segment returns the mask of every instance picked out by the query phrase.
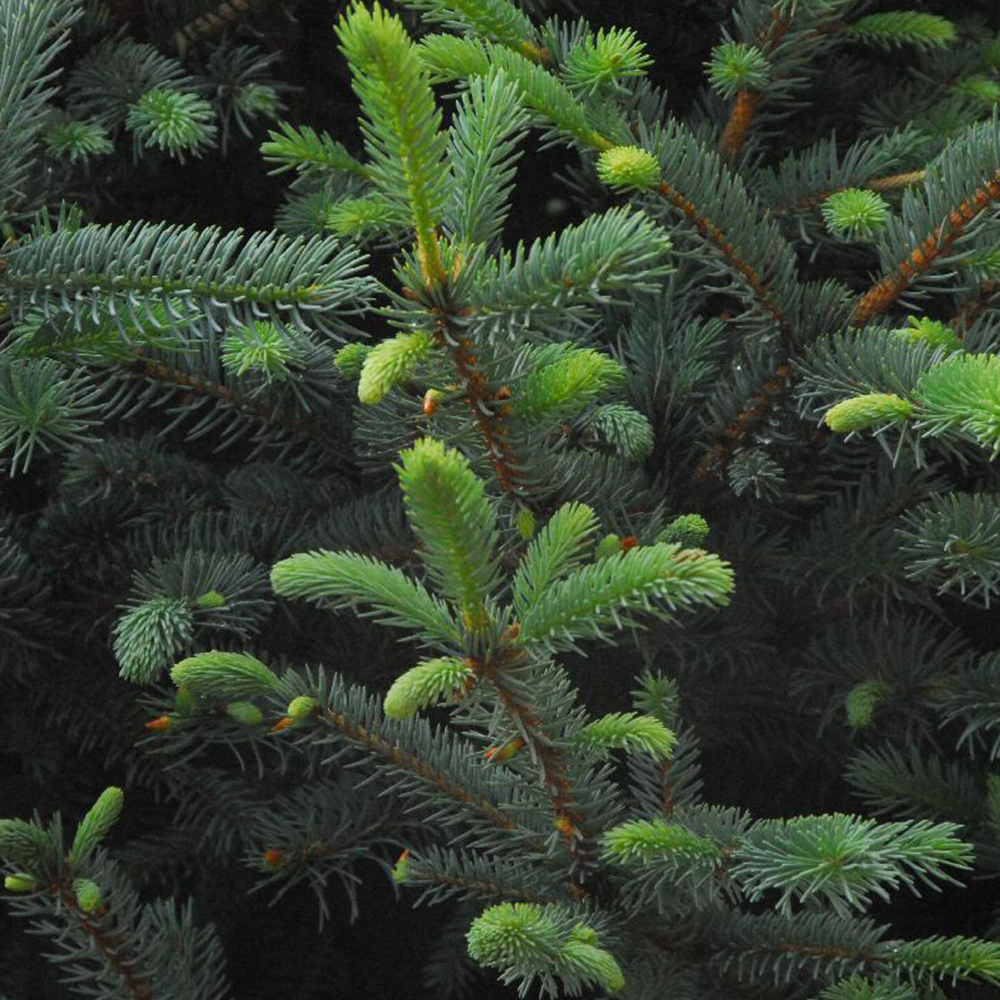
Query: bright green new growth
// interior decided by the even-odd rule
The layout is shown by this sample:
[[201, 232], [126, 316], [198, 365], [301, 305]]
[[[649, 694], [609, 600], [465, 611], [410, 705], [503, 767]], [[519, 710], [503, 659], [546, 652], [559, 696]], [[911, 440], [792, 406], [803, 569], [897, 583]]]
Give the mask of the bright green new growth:
[[895, 394], [883, 393], [872, 393], [845, 400], [831, 408], [824, 417], [825, 421], [832, 431], [843, 433], [864, 429], [876, 424], [907, 420], [913, 414], [913, 405]]
[[137, 144], [163, 149], [183, 163], [185, 151], [197, 156], [213, 145], [217, 129], [214, 123], [215, 113], [209, 102], [193, 93], [167, 89], [156, 89], [145, 92], [127, 113], [126, 125], [133, 133]]
[[210, 651], [197, 654], [178, 662], [171, 670], [171, 678], [177, 687], [185, 687], [198, 697], [213, 699], [248, 699], [270, 693], [279, 685], [278, 677], [263, 663], [249, 655], [219, 651]]
[[709, 839], [700, 836], [681, 824], [667, 822], [659, 816], [649, 820], [636, 820], [621, 824], [606, 832], [601, 839], [607, 857], [623, 863], [647, 862], [656, 858], [664, 858], [678, 855], [694, 858], [715, 858], [721, 855], [719, 847]]
[[267, 382], [281, 380], [287, 377], [288, 365], [294, 354], [291, 344], [273, 323], [255, 320], [252, 324], [241, 325], [224, 337], [221, 357], [224, 367], [239, 377], [250, 371], [262, 374]]
[[537, 352], [539, 366], [523, 380], [511, 410], [516, 416], [529, 421], [560, 420], [579, 412], [606, 390], [621, 385], [625, 379], [625, 370], [619, 362], [595, 350], [575, 348], [565, 350], [551, 363], [544, 363], [550, 352], [543, 348]]
[[963, 345], [961, 340], [953, 329], [941, 321], [926, 317], [918, 317], [910, 314], [907, 327], [897, 328], [894, 332], [901, 337], [906, 337], [912, 340], [928, 343], [935, 347], [944, 347], [949, 354], [963, 349]]
[[91, 913], [99, 909], [102, 903], [102, 893], [100, 887], [90, 879], [73, 879], [73, 892], [78, 905], [86, 913]]
[[120, 816], [123, 802], [123, 790], [112, 785], [102, 793], [78, 826], [70, 856], [74, 864], [79, 864], [88, 856], [107, 833]]
[[340, 348], [335, 355], [334, 363], [336, 368], [344, 378], [350, 379], [359, 377], [363, 368], [365, 360], [373, 348], [371, 346], [359, 343], [349, 343]]
[[681, 548], [678, 544], [658, 543], [650, 546], [638, 546], [579, 569], [567, 577], [552, 584], [524, 614], [518, 639], [522, 643], [540, 642], [552, 649], [577, 649], [574, 640], [590, 637], [611, 641], [606, 629], [638, 624], [631, 614], [640, 610], [663, 620], [670, 620], [676, 610], [698, 603], [726, 605], [733, 587], [733, 575], [728, 563], [702, 550]]
[[621, 748], [631, 752], [642, 751], [660, 760], [669, 759], [676, 741], [676, 735], [659, 720], [652, 716], [629, 712], [608, 714], [587, 724], [572, 737], [573, 744], [586, 752], [603, 753], [608, 750]]
[[766, 57], [757, 47], [740, 42], [729, 41], [720, 44], [712, 50], [711, 59], [705, 63], [710, 84], [723, 98], [732, 98], [739, 90], [748, 88], [763, 89], [767, 84], [770, 72], [770, 65]]
[[564, 78], [571, 89], [588, 95], [604, 87], [610, 87], [620, 94], [629, 94], [628, 90], [617, 82], [619, 78], [644, 76], [647, 68], [652, 64], [652, 60], [644, 51], [645, 46], [632, 28], [612, 28], [607, 31], [599, 29], [596, 35], [588, 35], [570, 51], [562, 71]]
[[467, 935], [469, 953], [479, 964], [501, 970], [501, 982], [523, 977], [522, 996], [537, 975], [550, 994], [554, 993], [553, 975], [562, 980], [568, 995], [578, 995], [581, 986], [597, 984], [613, 995], [625, 986], [624, 976], [611, 954], [597, 946], [597, 932], [583, 924], [570, 922], [575, 919], [569, 911], [556, 905], [542, 906], [530, 903], [504, 903], [487, 908], [473, 923]]
[[596, 167], [598, 175], [602, 182], [613, 188], [642, 190], [653, 188], [660, 182], [661, 174], [659, 165], [655, 157], [647, 151], [635, 146], [618, 146], [601, 152]]
[[572, 502], [563, 505], [556, 511], [531, 543], [516, 572], [513, 585], [513, 605], [518, 619], [522, 619], [552, 583], [582, 565], [599, 523], [593, 510], [588, 505]]
[[421, 662], [398, 677], [387, 692], [383, 705], [386, 715], [393, 718], [409, 718], [418, 711], [460, 691], [466, 681], [475, 678], [472, 669], [465, 661], [452, 657], [440, 657]]
[[407, 377], [418, 363], [431, 351], [434, 345], [434, 337], [424, 330], [410, 333], [402, 333], [375, 346], [364, 358], [358, 388], [358, 398], [362, 403], [371, 404], [378, 403], [393, 386]]
[[370, 176], [388, 202], [399, 205], [411, 220], [416, 235], [423, 282], [432, 287], [445, 279], [436, 230], [440, 222], [448, 190], [449, 173], [446, 157], [447, 134], [440, 129], [442, 114], [435, 101], [428, 76], [401, 21], [375, 3], [371, 10], [357, 5], [341, 18], [335, 30], [351, 69], [354, 88], [369, 124], [364, 129], [366, 148], [370, 156]]
[[655, 541], [660, 542], [676, 542], [686, 547], [699, 547], [709, 535], [709, 526], [704, 517], [696, 513], [692, 513], [678, 516], [660, 532]]
[[248, 727], [258, 726], [263, 720], [263, 714], [260, 708], [252, 702], [242, 701], [231, 701], [226, 706], [226, 714], [237, 722]]
[[953, 355], [923, 374], [918, 381], [914, 395], [922, 404], [916, 428], [931, 437], [953, 431], [989, 450], [991, 460], [1000, 455], [1000, 356], [986, 353], [974, 355], [959, 354]]
[[937, 15], [913, 11], [887, 11], [866, 16], [842, 29], [845, 34], [885, 49], [910, 45], [920, 48], [944, 48], [956, 39], [955, 27], [949, 20]]
[[400, 454], [401, 464], [396, 466], [411, 526], [422, 543], [420, 554], [436, 584], [444, 596], [458, 604], [466, 628], [471, 631], [484, 627], [489, 621], [485, 603], [499, 586], [497, 543], [498, 535], [495, 510], [486, 496], [483, 483], [472, 472], [467, 460], [456, 450], [447, 448], [435, 439], [425, 438]]
[[876, 191], [850, 188], [830, 194], [821, 207], [821, 213], [830, 232], [837, 236], [850, 241], [864, 241], [874, 239], [884, 227], [889, 215], [889, 205]]
[[858, 683], [850, 690], [845, 701], [848, 724], [853, 728], [865, 728], [870, 725], [876, 708], [891, 695], [892, 689], [885, 681], [875, 678], [871, 678]]

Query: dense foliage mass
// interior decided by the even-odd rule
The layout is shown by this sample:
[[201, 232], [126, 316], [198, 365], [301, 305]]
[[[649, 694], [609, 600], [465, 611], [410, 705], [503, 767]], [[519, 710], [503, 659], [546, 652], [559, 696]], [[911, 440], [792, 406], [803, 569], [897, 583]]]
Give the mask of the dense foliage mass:
[[[990, 5], [839, 0], [677, 0], [669, 8], [549, 9], [542, 0], [353, 2], [0, 0], [0, 752], [3, 762], [1, 995], [18, 1000], [78, 993], [106, 1000], [294, 996], [614, 996], [634, 1000], [963, 1000], [1000, 986], [1000, 645], [1000, 225], [1000, 24]], [[284, 186], [273, 219], [256, 223], [277, 176]]]

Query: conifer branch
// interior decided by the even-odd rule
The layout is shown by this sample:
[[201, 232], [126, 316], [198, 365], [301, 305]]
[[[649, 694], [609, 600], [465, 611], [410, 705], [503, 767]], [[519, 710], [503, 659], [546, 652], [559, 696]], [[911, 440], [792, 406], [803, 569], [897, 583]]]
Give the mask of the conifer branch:
[[[751, 126], [756, 109], [764, 94], [761, 90], [754, 88], [745, 88], [738, 91], [736, 100], [722, 133], [719, 143], [719, 151], [726, 160], [731, 160], [742, 147]], [[792, 13], [776, 9], [771, 11], [771, 24], [758, 35], [757, 47], [765, 56], [779, 45], [792, 22]]]
[[859, 327], [869, 322], [899, 298], [914, 280], [927, 271], [941, 258], [946, 256], [956, 241], [975, 220], [991, 209], [992, 204], [1000, 200], [1000, 170], [975, 190], [971, 198], [964, 200], [948, 214], [948, 219], [922, 240], [896, 268], [894, 272], [878, 281], [858, 300], [850, 319], [851, 326]]
[[250, 18], [273, 0], [223, 0], [214, 8], [209, 10], [178, 28], [171, 39], [179, 57], [184, 59], [191, 45], [200, 41], [204, 41], [221, 33], [242, 19]]

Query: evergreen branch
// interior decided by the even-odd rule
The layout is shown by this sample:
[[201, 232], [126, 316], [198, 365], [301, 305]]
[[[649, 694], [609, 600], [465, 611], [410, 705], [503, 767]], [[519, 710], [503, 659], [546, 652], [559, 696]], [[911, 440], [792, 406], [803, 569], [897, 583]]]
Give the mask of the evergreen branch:
[[17, 0], [3, 0], [0, 16], [4, 37], [0, 53], [0, 79], [4, 80], [0, 93], [0, 148], [6, 150], [0, 163], [0, 221], [9, 227], [11, 222], [32, 214], [33, 208], [22, 203], [37, 151], [38, 138], [48, 119], [48, 101], [57, 91], [47, 86], [61, 73], [61, 68], [50, 68], [54, 58], [70, 43], [70, 29], [85, 11], [76, 0], [40, 0], [27, 6]]
[[[605, 628], [613, 624], [617, 628], [638, 624], [629, 614], [640, 610], [658, 618], [669, 620], [676, 609], [698, 603], [725, 605], [733, 585], [733, 577], [727, 563], [701, 550], [682, 549], [678, 544], [661, 544], [635, 548], [574, 571], [567, 577], [552, 584], [521, 620], [518, 643], [540, 642], [554, 649], [575, 649], [574, 639], [589, 636], [609, 641]], [[665, 602], [665, 608], [650, 603], [651, 599]]]
[[346, 552], [321, 551], [293, 555], [277, 563], [271, 571], [271, 581], [276, 593], [286, 597], [300, 597], [310, 602], [334, 608], [353, 607], [358, 603], [371, 604], [375, 610], [358, 613], [366, 617], [373, 617], [382, 624], [420, 628], [419, 634], [426, 643], [456, 644], [459, 640], [458, 630], [446, 605], [430, 594], [423, 586], [396, 569], [362, 555]]
[[269, 0], [222, 0], [216, 6], [178, 28], [171, 39], [180, 59], [185, 58], [189, 47], [223, 32], [229, 27], [240, 20], [248, 18], [268, 4]]
[[535, 113], [536, 121], [577, 140], [586, 147], [601, 150], [610, 148], [615, 144], [595, 130], [589, 123], [582, 104], [575, 98], [569, 88], [553, 75], [524, 56], [491, 42], [474, 39], [462, 39], [446, 35], [430, 35], [421, 40], [419, 47], [420, 58], [430, 73], [432, 82], [445, 82], [477, 76], [487, 76], [494, 67], [502, 71], [507, 79], [518, 87], [523, 103]]
[[[46, 832], [37, 823], [21, 824], [47, 843], [57, 866], [45, 870], [23, 858], [19, 863], [29, 870], [4, 882], [10, 894], [5, 899], [15, 915], [31, 920], [34, 933], [45, 933], [59, 949], [48, 956], [65, 970], [64, 980], [82, 985], [88, 994], [105, 1000], [117, 1000], [123, 996], [138, 1000], [181, 1000], [193, 996], [222, 1000], [230, 995], [224, 976], [222, 949], [213, 927], [196, 928], [190, 903], [176, 913], [174, 900], [159, 900], [141, 906], [138, 894], [119, 867], [108, 859], [107, 850], [95, 846], [117, 817], [121, 804], [121, 790], [111, 787], [102, 794], [79, 827], [72, 853], [64, 848], [61, 819], [57, 813]], [[10, 857], [8, 829], [13, 820], [0, 820], [0, 855]]]
[[125, 122], [131, 108], [145, 93], [156, 90], [168, 90], [176, 92], [197, 92], [198, 82], [186, 73], [185, 68], [178, 60], [162, 53], [154, 45], [119, 36], [104, 39], [93, 45], [74, 66], [67, 83], [67, 108], [74, 118], [91, 120], [117, 134]]
[[513, 604], [518, 620], [522, 620], [553, 583], [579, 567], [585, 556], [585, 548], [591, 541], [599, 525], [593, 510], [584, 504], [570, 503], [561, 506], [530, 545], [519, 565], [513, 583]]
[[[739, 90], [735, 104], [723, 129], [718, 148], [721, 155], [727, 159], [732, 159], [743, 146], [757, 107], [765, 92], [756, 87], [746, 87]], [[775, 11], [771, 21], [757, 39], [754, 47], [765, 58], [780, 45], [781, 41], [791, 25], [793, 17], [793, 11], [780, 12]]]
[[713, 964], [722, 975], [732, 970], [741, 978], [772, 979], [776, 984], [787, 982], [795, 975], [807, 975], [813, 980], [827, 981], [847, 975], [867, 973], [872, 968], [886, 928], [876, 926], [874, 921], [841, 916], [835, 913], [806, 912], [791, 915], [770, 913], [755, 915], [742, 913], [730, 914], [708, 929], [713, 951]]
[[852, 758], [845, 774], [846, 780], [874, 813], [914, 818], [943, 818], [970, 825], [979, 818], [982, 810], [982, 791], [979, 780], [962, 762], [945, 760], [935, 753], [921, 754], [916, 746], [910, 746], [909, 760], [893, 745], [887, 744], [881, 747], [862, 750]]
[[533, 61], [540, 61], [545, 51], [538, 48], [537, 31], [525, 13], [508, 0], [399, 0], [404, 6], [421, 12], [425, 22], [443, 24], [449, 28], [476, 37], [485, 39], [511, 49]]
[[950, 937], [936, 936], [922, 939], [882, 943], [877, 950], [877, 956], [886, 966], [905, 972], [919, 985], [931, 985], [935, 979], [950, 978], [953, 984], [956, 980], [980, 979], [995, 986], [1000, 984], [1000, 943], [961, 936]]
[[491, 252], [498, 240], [508, 211], [515, 164], [522, 153], [513, 149], [523, 132], [528, 116], [520, 106], [517, 87], [507, 82], [501, 72], [495, 70], [484, 77], [473, 77], [460, 101], [449, 130], [449, 153], [454, 179], [451, 197], [445, 211], [445, 220], [459, 242], [470, 244], [481, 243]]
[[805, 900], [815, 896], [830, 904], [838, 915], [847, 916], [850, 908], [867, 908], [872, 893], [888, 900], [887, 886], [894, 889], [901, 881], [919, 895], [913, 877], [933, 887], [932, 877], [957, 884], [944, 867], [970, 868], [971, 846], [953, 838], [959, 826], [949, 823], [933, 825], [926, 821], [879, 824], [875, 821], [839, 814], [778, 821], [761, 821], [749, 833], [734, 856], [733, 875], [754, 902], [770, 889], [781, 889], [778, 911], [790, 916], [792, 899]]
[[829, 986], [817, 995], [816, 1000], [918, 1000], [919, 995], [911, 985], [899, 981], [896, 975], [880, 975], [869, 979], [856, 974]]
[[367, 179], [372, 179], [372, 170], [349, 154], [343, 144], [335, 141], [324, 131], [318, 134], [309, 126], [296, 127], [286, 122], [280, 122], [278, 131], [268, 131], [270, 141], [260, 144], [260, 150], [265, 162], [280, 164], [268, 174], [275, 175], [296, 168], [302, 173], [314, 168], [345, 171]]
[[942, 699], [943, 715], [942, 724], [960, 723], [963, 728], [958, 740], [958, 748], [966, 747], [969, 754], [974, 756], [977, 751], [985, 748], [990, 761], [1000, 758], [1000, 655], [994, 653], [982, 657], [977, 664], [966, 666], [957, 672]]
[[963, 600], [978, 601], [988, 608], [991, 600], [1000, 590], [1000, 499], [993, 494], [951, 494], [935, 497], [904, 513], [900, 530], [902, 554], [908, 557], [907, 570], [912, 579], [929, 575], [939, 583], [938, 593], [944, 593], [956, 586]]
[[456, 451], [431, 438], [423, 438], [410, 449], [401, 453], [401, 465], [396, 466], [411, 526], [422, 543], [419, 553], [442, 594], [459, 605], [465, 627], [471, 631], [485, 627], [489, 621], [485, 604], [499, 585], [498, 532], [495, 513], [485, 494], [482, 481], [472, 473], [467, 461]]
[[[441, 760], [448, 758], [450, 763], [459, 752], [458, 747], [448, 747], [441, 737], [430, 737], [426, 730], [417, 734], [419, 744], [431, 744], [439, 761], [427, 760], [427, 754], [414, 752], [407, 744], [414, 744], [412, 730], [399, 729], [400, 723], [384, 727], [377, 725], [372, 717], [368, 725], [358, 712], [331, 706], [321, 712], [319, 719], [337, 731], [340, 736], [380, 758], [389, 771], [401, 772], [408, 776], [413, 786], [408, 793], [413, 798], [437, 795], [470, 807], [492, 828], [512, 832], [519, 829], [515, 819], [482, 793], [487, 783], [478, 781], [474, 786], [463, 784], [453, 767], [442, 766]], [[400, 738], [406, 732], [411, 732], [411, 738], [405, 741]], [[432, 746], [431, 739], [444, 744], [439, 748]], [[535, 849], [542, 850], [542, 844], [535, 842]], [[426, 728], [426, 723], [419, 719], [417, 723]], [[401, 725], [413, 725], [408, 720]], [[478, 792], [477, 785], [483, 786]]]
[[436, 230], [444, 209], [450, 175], [445, 157], [447, 136], [440, 128], [442, 114], [435, 101], [427, 72], [421, 64], [417, 51], [399, 19], [386, 13], [376, 1], [371, 11], [359, 6], [342, 16], [335, 29], [352, 72], [353, 86], [368, 120], [363, 127], [366, 147], [373, 162], [371, 177], [388, 199], [405, 204], [415, 230], [423, 282], [431, 289], [445, 280]]
[[22, 472], [27, 471], [37, 445], [48, 452], [55, 448], [63, 449], [97, 442], [89, 432], [98, 422], [95, 416], [100, 407], [98, 401], [101, 391], [93, 385], [88, 386], [79, 369], [67, 375], [56, 361], [49, 359], [34, 359], [13, 360], [0, 359], [0, 454], [11, 449], [10, 467], [12, 474], [17, 474], [19, 461]]
[[869, 15], [842, 28], [843, 34], [886, 49], [907, 45], [923, 48], [943, 48], [956, 39], [955, 26], [945, 18], [930, 13], [911, 11], [886, 11]]
[[493, 392], [475, 352], [475, 343], [465, 330], [442, 310], [437, 310], [435, 337], [439, 344], [450, 352], [463, 390], [463, 400], [470, 411], [484, 445], [487, 456], [496, 473], [498, 483], [504, 492], [523, 501], [531, 486], [524, 463], [519, 461], [511, 440], [509, 394], [509, 390]]
[[61, 230], [3, 252], [6, 267], [0, 274], [0, 286], [15, 310], [38, 306], [47, 317], [53, 314], [79, 317], [100, 307], [117, 316], [126, 311], [136, 325], [160, 326], [152, 307], [160, 299], [170, 312], [170, 301], [176, 297], [201, 309], [217, 330], [226, 323], [250, 323], [262, 313], [276, 322], [289, 322], [302, 331], [314, 326], [337, 337], [334, 327], [357, 333], [338, 313], [362, 311], [375, 293], [375, 280], [357, 276], [365, 258], [353, 247], [331, 238], [294, 239], [266, 232], [254, 233], [237, 249], [243, 233], [239, 229], [223, 235], [216, 226], [204, 229], [139, 222], [116, 227], [89, 225], [76, 230]]
[[570, 309], [580, 314], [613, 301], [604, 290], [649, 289], [672, 269], [663, 261], [672, 243], [660, 227], [644, 213], [622, 205], [599, 215], [592, 215], [579, 226], [569, 226], [543, 240], [537, 240], [526, 250], [521, 242], [513, 255], [503, 250], [495, 267], [484, 268], [471, 292], [472, 307], [492, 338], [502, 331], [512, 334], [536, 324], [535, 315], [553, 311], [563, 326]]
[[[897, 260], [890, 273], [882, 278], [857, 300], [850, 319], [851, 326], [860, 327], [886, 309], [921, 277], [936, 267], [944, 266], [953, 260], [957, 243], [972, 232], [1000, 200], [1000, 120], [995, 112], [990, 121], [971, 126], [939, 158], [928, 165], [922, 196], [904, 197], [902, 223], [891, 231], [882, 255], [885, 261], [891, 253]], [[944, 216], [945, 220], [936, 226], [913, 248], [911, 233], [922, 229], [927, 220]], [[951, 163], [968, 164], [967, 172], [957, 173]], [[976, 185], [970, 192], [970, 175]]]

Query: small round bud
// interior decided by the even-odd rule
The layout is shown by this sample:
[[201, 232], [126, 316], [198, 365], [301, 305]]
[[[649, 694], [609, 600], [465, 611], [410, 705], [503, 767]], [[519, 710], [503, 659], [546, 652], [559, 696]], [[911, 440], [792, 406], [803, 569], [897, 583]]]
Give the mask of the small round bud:
[[423, 398], [422, 411], [425, 416], [432, 416], [436, 414], [439, 405], [439, 401], [444, 394], [439, 390], [431, 388], [427, 390]]
[[249, 727], [259, 725], [263, 719], [263, 714], [258, 706], [250, 702], [244, 701], [234, 701], [227, 704], [226, 711], [229, 716], [238, 722]]
[[601, 181], [611, 188], [647, 190], [656, 187], [661, 181], [661, 172], [659, 163], [651, 153], [636, 146], [616, 146], [601, 152], [597, 162], [597, 172]]
[[198, 597], [194, 603], [196, 607], [209, 609], [223, 606], [226, 602], [225, 598], [219, 591], [213, 590]]
[[594, 558], [596, 562], [616, 554], [622, 550], [621, 541], [620, 537], [616, 534], [610, 533], [603, 538], [595, 547]]
[[29, 892], [34, 891], [37, 887], [35, 881], [26, 875], [7, 875], [4, 880], [4, 886], [8, 891], [19, 892]]
[[77, 904], [85, 913], [91, 913], [99, 909], [102, 903], [102, 895], [100, 887], [90, 879], [74, 879], [73, 884], [73, 889]]
[[867, 728], [871, 723], [873, 715], [878, 705], [886, 700], [892, 694], [892, 689], [886, 682], [876, 678], [869, 678], [854, 685], [845, 699], [845, 706], [849, 724], [853, 729]]
[[298, 696], [289, 703], [286, 709], [287, 715], [296, 721], [304, 719], [311, 715], [315, 714], [318, 709], [319, 705], [318, 701], [314, 698], [306, 696]]
[[536, 519], [533, 513], [529, 510], [524, 508], [518, 511], [515, 520], [515, 524], [518, 532], [522, 539], [528, 541], [534, 536], [536, 528]]
[[180, 715], [190, 714], [194, 711], [197, 705], [197, 698], [190, 690], [184, 687], [179, 687], [175, 695], [174, 704], [175, 712]]
[[397, 860], [392, 870], [391, 875], [394, 882], [402, 882], [406, 880], [408, 873], [409, 849], [404, 849]]
[[886, 201], [875, 191], [851, 188], [831, 194], [824, 202], [821, 208], [821, 213], [829, 231], [842, 239], [853, 241], [865, 241], [873, 239], [884, 227], [889, 215], [889, 207]]

